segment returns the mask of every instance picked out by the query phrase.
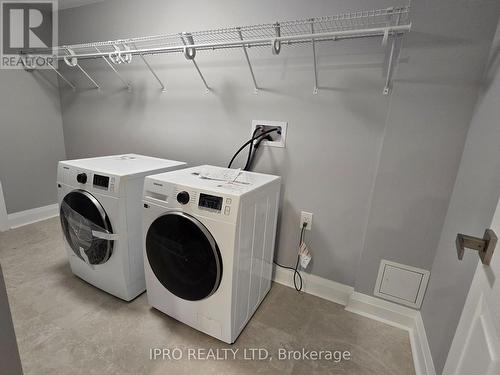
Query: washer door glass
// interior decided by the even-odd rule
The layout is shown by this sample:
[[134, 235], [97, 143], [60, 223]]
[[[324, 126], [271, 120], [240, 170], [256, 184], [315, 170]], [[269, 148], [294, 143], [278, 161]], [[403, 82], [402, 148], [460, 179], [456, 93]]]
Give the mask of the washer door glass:
[[146, 236], [146, 252], [149, 263], [156, 277], [166, 289], [178, 297], [187, 300], [194, 301], [203, 299], [211, 295], [218, 289], [222, 275], [222, 259], [217, 245], [213, 237], [203, 224], [193, 217], [182, 212], [172, 212], [157, 218], [151, 225]]
[[113, 248], [113, 240], [106, 239], [112, 232], [111, 224], [108, 216], [102, 206], [93, 195], [86, 191], [82, 190], [74, 190], [65, 196], [60, 207], [60, 219], [64, 234], [67, 241], [74, 253], [82, 260], [91, 265], [96, 265], [105, 263], [111, 256]]

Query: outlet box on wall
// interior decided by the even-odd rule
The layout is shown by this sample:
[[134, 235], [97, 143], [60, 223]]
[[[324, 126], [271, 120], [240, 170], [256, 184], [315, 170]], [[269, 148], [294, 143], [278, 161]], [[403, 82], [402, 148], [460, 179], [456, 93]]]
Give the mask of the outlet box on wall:
[[305, 229], [310, 231], [312, 228], [313, 214], [309, 212], [301, 211], [301, 216], [300, 223], [299, 227], [302, 228], [305, 223], [306, 225]]
[[265, 130], [270, 129], [276, 127], [280, 128], [281, 134], [274, 132], [270, 134], [274, 141], [262, 140], [261, 145], [265, 146], [285, 148], [286, 146], [287, 122], [282, 121], [260, 120], [253, 120], [252, 125], [251, 134], [253, 135], [254, 131], [257, 126], [264, 126]]
[[426, 270], [386, 260], [382, 260], [380, 266], [374, 292], [375, 296], [415, 308], [420, 308], [423, 300], [430, 274], [429, 270]]

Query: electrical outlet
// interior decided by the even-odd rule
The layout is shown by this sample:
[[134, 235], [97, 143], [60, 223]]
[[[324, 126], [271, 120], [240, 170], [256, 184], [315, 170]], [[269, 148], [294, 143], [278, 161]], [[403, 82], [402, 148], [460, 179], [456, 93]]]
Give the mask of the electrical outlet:
[[261, 126], [263, 129], [263, 131], [269, 130], [276, 127], [280, 129], [281, 134], [274, 132], [269, 135], [272, 140], [263, 140], [261, 145], [265, 146], [285, 148], [286, 146], [287, 122], [280, 121], [258, 120], [253, 120], [252, 123], [251, 134], [252, 136], [254, 131], [257, 126]]
[[302, 228], [304, 223], [306, 223], [306, 230], [311, 230], [312, 226], [313, 216], [313, 214], [308, 212], [302, 211], [301, 214], [301, 218], [299, 227]]

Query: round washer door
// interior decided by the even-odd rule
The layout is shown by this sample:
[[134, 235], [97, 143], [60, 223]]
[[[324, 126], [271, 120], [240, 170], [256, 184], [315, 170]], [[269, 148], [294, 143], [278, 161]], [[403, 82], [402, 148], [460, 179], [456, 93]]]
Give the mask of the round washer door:
[[194, 217], [181, 212], [170, 212], [156, 219], [149, 228], [146, 237], [146, 252], [150, 267], [158, 280], [165, 288], [178, 297], [186, 300], [195, 301], [209, 297], [218, 289], [222, 276], [222, 260], [220, 252], [215, 240], [206, 227]]
[[96, 233], [112, 234], [112, 227], [109, 218], [104, 209], [97, 199], [87, 191], [81, 190], [74, 190], [66, 195], [61, 203], [60, 212], [60, 219], [65, 238], [75, 254], [84, 261], [92, 265], [97, 265], [105, 263], [112, 255], [114, 241], [98, 237]]

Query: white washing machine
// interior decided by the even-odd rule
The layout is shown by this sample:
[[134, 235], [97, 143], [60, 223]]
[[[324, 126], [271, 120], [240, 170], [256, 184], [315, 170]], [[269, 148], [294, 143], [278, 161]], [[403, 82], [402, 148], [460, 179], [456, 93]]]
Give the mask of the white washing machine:
[[153, 307], [194, 328], [228, 343], [234, 342], [270, 289], [271, 281], [281, 177], [248, 172], [241, 172], [235, 180], [234, 170], [210, 166], [200, 166], [146, 177], [144, 188], [144, 258], [148, 301]]
[[142, 192], [145, 175], [173, 170], [184, 167], [186, 163], [132, 154], [129, 154], [58, 162], [58, 197], [61, 224], [66, 243], [70, 266], [74, 274], [91, 284], [117, 297], [129, 301], [145, 291], [145, 286], [142, 243]]

